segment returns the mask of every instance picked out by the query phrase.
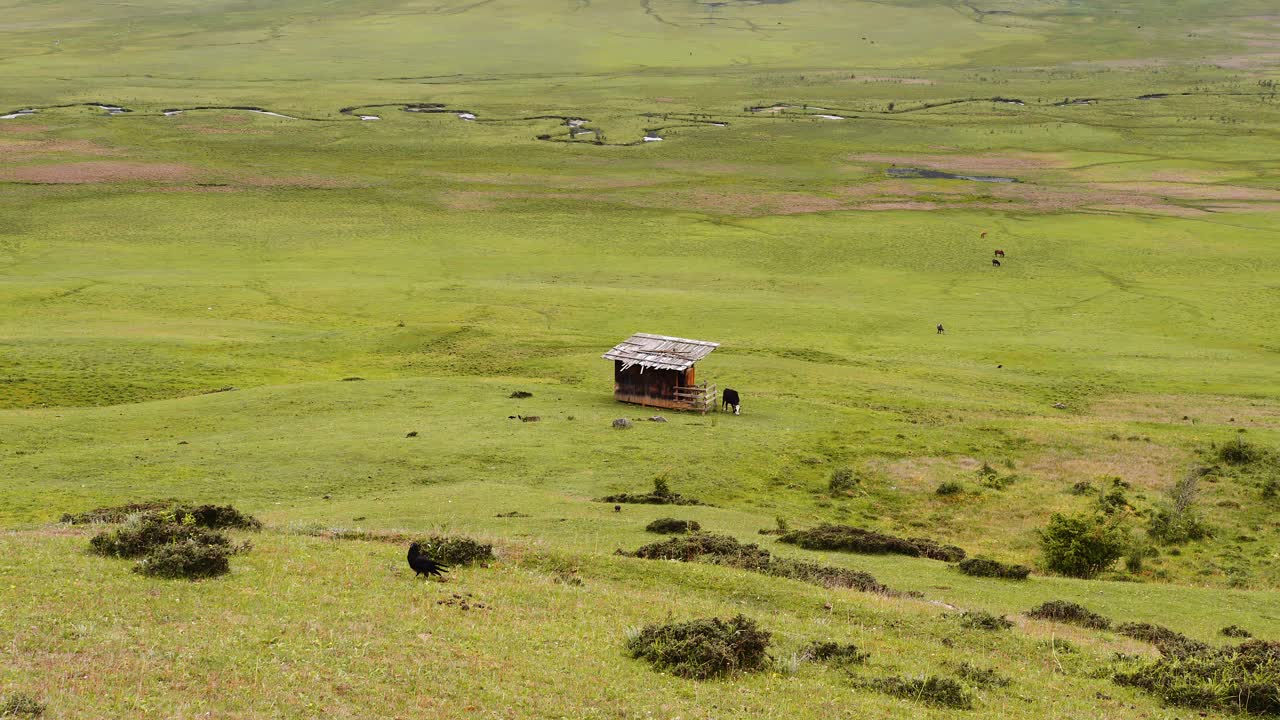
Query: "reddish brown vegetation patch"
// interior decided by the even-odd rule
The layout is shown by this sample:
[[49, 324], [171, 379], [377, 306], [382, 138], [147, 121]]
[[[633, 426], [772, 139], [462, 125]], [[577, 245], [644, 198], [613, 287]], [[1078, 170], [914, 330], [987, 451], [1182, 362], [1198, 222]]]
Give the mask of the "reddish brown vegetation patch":
[[846, 156], [847, 161], [866, 162], [924, 168], [966, 174], [1009, 172], [1025, 170], [1067, 167], [1066, 162], [1059, 156], [1047, 153], [990, 154], [900, 155], [865, 153]]
[[189, 166], [164, 163], [110, 162], [77, 162], [9, 168], [0, 172], [0, 179], [37, 184], [69, 184], [131, 182], [156, 182], [173, 183], [191, 179], [195, 174], [195, 170]]

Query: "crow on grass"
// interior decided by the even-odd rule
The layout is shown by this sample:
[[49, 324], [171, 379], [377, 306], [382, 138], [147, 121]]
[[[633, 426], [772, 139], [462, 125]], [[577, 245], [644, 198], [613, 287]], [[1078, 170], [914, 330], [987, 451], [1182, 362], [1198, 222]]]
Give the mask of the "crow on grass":
[[415, 542], [410, 545], [407, 555], [408, 564], [414, 571], [416, 575], [427, 577], [434, 575], [441, 578], [448, 568], [422, 552], [420, 543]]

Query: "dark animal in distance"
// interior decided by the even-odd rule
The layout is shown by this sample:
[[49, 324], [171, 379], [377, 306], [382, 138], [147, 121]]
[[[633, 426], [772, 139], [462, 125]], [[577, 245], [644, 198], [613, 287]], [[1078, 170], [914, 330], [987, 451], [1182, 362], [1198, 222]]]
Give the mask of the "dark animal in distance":
[[433, 575], [441, 577], [448, 568], [421, 552], [421, 543], [415, 542], [410, 545], [407, 555], [408, 564], [417, 576], [427, 577]]
[[936, 327], [937, 334], [945, 334], [945, 329], [943, 325], [939, 323]]
[[740, 395], [735, 389], [725, 388], [722, 395], [722, 411], [732, 406], [735, 415], [740, 414]]
[[992, 258], [992, 263], [993, 267], [1001, 267], [1001, 264], [999, 260]]
[[987, 231], [982, 231], [980, 235], [980, 238], [985, 239], [987, 236]]
[[996, 249], [994, 252], [995, 257], [1005, 257], [1006, 254], [1004, 250], [1000, 249]]

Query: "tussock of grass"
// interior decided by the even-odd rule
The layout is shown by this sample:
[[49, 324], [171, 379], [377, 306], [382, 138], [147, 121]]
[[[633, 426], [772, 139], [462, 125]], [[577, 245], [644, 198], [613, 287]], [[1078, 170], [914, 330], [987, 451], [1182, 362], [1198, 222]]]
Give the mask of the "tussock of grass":
[[1013, 622], [1004, 617], [982, 610], [969, 610], [956, 616], [962, 626], [970, 629], [987, 630], [991, 631], [1008, 629], [1013, 627]]
[[654, 480], [654, 490], [649, 493], [623, 493], [604, 496], [598, 499], [598, 502], [629, 504], [689, 505], [701, 505], [706, 504], [697, 499], [684, 496], [671, 490], [666, 479], [660, 476]]
[[927, 538], [914, 538], [906, 539], [886, 534], [845, 525], [823, 524], [810, 529], [792, 531], [778, 537], [779, 541], [812, 550], [829, 550], [869, 554], [899, 554], [955, 562], [965, 558], [965, 551], [955, 546], [942, 544]]
[[467, 537], [449, 537], [433, 535], [424, 540], [420, 540], [422, 553], [436, 561], [447, 566], [487, 565], [497, 560], [491, 544], [484, 544]]
[[180, 578], [193, 579], [214, 577], [225, 574], [230, 570], [227, 549], [223, 546], [207, 544], [192, 539], [164, 544], [153, 549], [132, 569], [137, 573], [149, 576], [174, 579]]
[[122, 523], [135, 515], [144, 514], [160, 516], [170, 523], [189, 524], [212, 529], [232, 528], [257, 530], [263, 526], [260, 521], [230, 505], [219, 506], [210, 504], [191, 506], [181, 504], [173, 500], [161, 501], [147, 501], [116, 506], [101, 507], [84, 513], [62, 515], [61, 522], [71, 524], [111, 524]]
[[7, 695], [0, 704], [0, 717], [37, 718], [44, 714], [46, 707], [35, 698], [25, 693], [19, 692]]
[[868, 573], [837, 567], [821, 565], [813, 562], [777, 557], [755, 544], [742, 544], [731, 536], [705, 533], [691, 535], [671, 538], [664, 541], [643, 546], [629, 555], [640, 558], [706, 562], [773, 576], [793, 579], [830, 588], [848, 588], [866, 592], [892, 593]]
[[800, 650], [799, 656], [802, 661], [826, 663], [832, 665], [843, 666], [863, 663], [870, 657], [870, 653], [862, 651], [854, 644], [829, 641], [813, 641]]
[[1023, 565], [1002, 563], [991, 559], [983, 558], [968, 558], [959, 562], [956, 567], [962, 574], [978, 577], [991, 577], [1016, 580], [1025, 580], [1031, 572], [1031, 568]]
[[112, 524], [123, 523], [132, 515], [150, 511], [158, 511], [174, 507], [179, 503], [176, 499], [166, 500], [145, 501], [114, 506], [99, 507], [86, 512], [73, 514], [69, 513], [61, 515], [60, 522], [68, 524], [93, 524], [97, 523]]
[[1141, 688], [1159, 697], [1167, 703], [1204, 710], [1214, 710], [1267, 715], [1280, 715], [1280, 643], [1251, 640], [1238, 646], [1197, 652], [1179, 656], [1167, 656], [1155, 661], [1117, 672], [1113, 679], [1117, 684]]
[[1011, 678], [1002, 675], [993, 668], [981, 668], [966, 661], [960, 664], [956, 674], [962, 679], [980, 688], [999, 687], [1004, 687], [1011, 684]]
[[863, 682], [861, 686], [887, 694], [935, 706], [964, 710], [969, 710], [974, 707], [975, 699], [973, 692], [961, 682], [950, 678], [935, 676], [922, 678], [885, 677]]
[[741, 614], [728, 621], [712, 618], [664, 625], [656, 624], [646, 626], [627, 641], [627, 650], [632, 657], [647, 660], [658, 670], [693, 679], [706, 679], [736, 672], [757, 671], [765, 667], [771, 634], [759, 628], [754, 621]]
[[1242, 627], [1233, 624], [1222, 628], [1220, 631], [1221, 636], [1236, 638], [1252, 638], [1252, 633]]
[[1062, 600], [1050, 600], [1026, 612], [1029, 617], [1076, 625], [1088, 628], [1105, 630], [1111, 628], [1111, 620], [1084, 607], [1074, 602]]
[[1209, 649], [1208, 645], [1190, 638], [1166, 627], [1149, 623], [1130, 623], [1119, 624], [1115, 629], [1117, 633], [1154, 645], [1163, 654], [1167, 656], [1184, 656], [1200, 653]]
[[90, 540], [90, 547], [93, 552], [100, 555], [122, 558], [138, 558], [146, 555], [158, 547], [173, 543], [195, 543], [211, 547], [229, 548], [230, 540], [223, 534], [190, 524], [178, 524], [161, 514], [147, 514], [136, 518], [128, 524], [114, 530], [101, 532]]
[[674, 518], [660, 518], [653, 521], [646, 526], [645, 530], [652, 533], [667, 534], [677, 534], [700, 531], [701, 527], [697, 521], [687, 520], [682, 520]]

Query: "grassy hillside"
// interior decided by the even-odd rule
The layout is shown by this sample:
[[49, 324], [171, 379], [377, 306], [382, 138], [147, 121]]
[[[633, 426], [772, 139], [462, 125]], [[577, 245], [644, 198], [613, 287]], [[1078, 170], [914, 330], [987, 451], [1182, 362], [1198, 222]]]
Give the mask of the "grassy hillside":
[[[1047, 599], [1072, 599], [1119, 621], [1154, 622], [1217, 645], [1229, 623], [1274, 640], [1278, 631], [1280, 430], [1280, 223], [1280, 19], [1267, 2], [836, 2], [573, 1], [57, 4], [0, 0], [0, 521], [0, 692], [42, 697], [50, 717], [371, 717], [636, 717], [955, 716], [958, 712], [876, 692], [858, 684], [885, 675], [957, 674], [964, 659], [1015, 677], [1011, 686], [978, 688], [977, 712], [1004, 717], [1191, 716], [1109, 679], [1114, 652], [1155, 657], [1148, 644], [1019, 615]], [[267, 522], [227, 577], [195, 582], [150, 580], [86, 551], [94, 529], [58, 524], [63, 513], [156, 498], [234, 504]], [[613, 403], [606, 350], [636, 330], [720, 341], [697, 376], [743, 393], [742, 416], [664, 413]], [[776, 633], [771, 671], [702, 684], [659, 674], [625, 655], [628, 628], [743, 611]], [[727, 567], [642, 561], [613, 555], [656, 539], [643, 526], [673, 512], [781, 555], [869, 572], [900, 595], [832, 590]], [[1054, 512], [1086, 512], [1121, 478], [1134, 546], [1147, 554], [1087, 582], [1045, 574], [1036, 534]], [[828, 521], [939, 541], [1038, 570], [1026, 584], [967, 577], [937, 560], [805, 551], [757, 533], [781, 521], [799, 529]], [[500, 561], [424, 585], [404, 565], [405, 540], [433, 531], [494, 541]], [[1211, 535], [1178, 544], [1149, 538], [1150, 517], [1194, 468], [1209, 467], [1193, 505]], [[657, 476], [714, 508], [613, 507], [594, 498], [649, 488]], [[850, 674], [790, 660], [807, 641], [853, 642], [873, 655]], [[970, 608], [1011, 615], [1017, 626], [997, 633], [963, 629], [951, 615]], [[1243, 440], [1263, 459], [1233, 466], [1220, 449]], [[831, 492], [831, 474], [848, 468], [860, 479], [854, 492]]]

